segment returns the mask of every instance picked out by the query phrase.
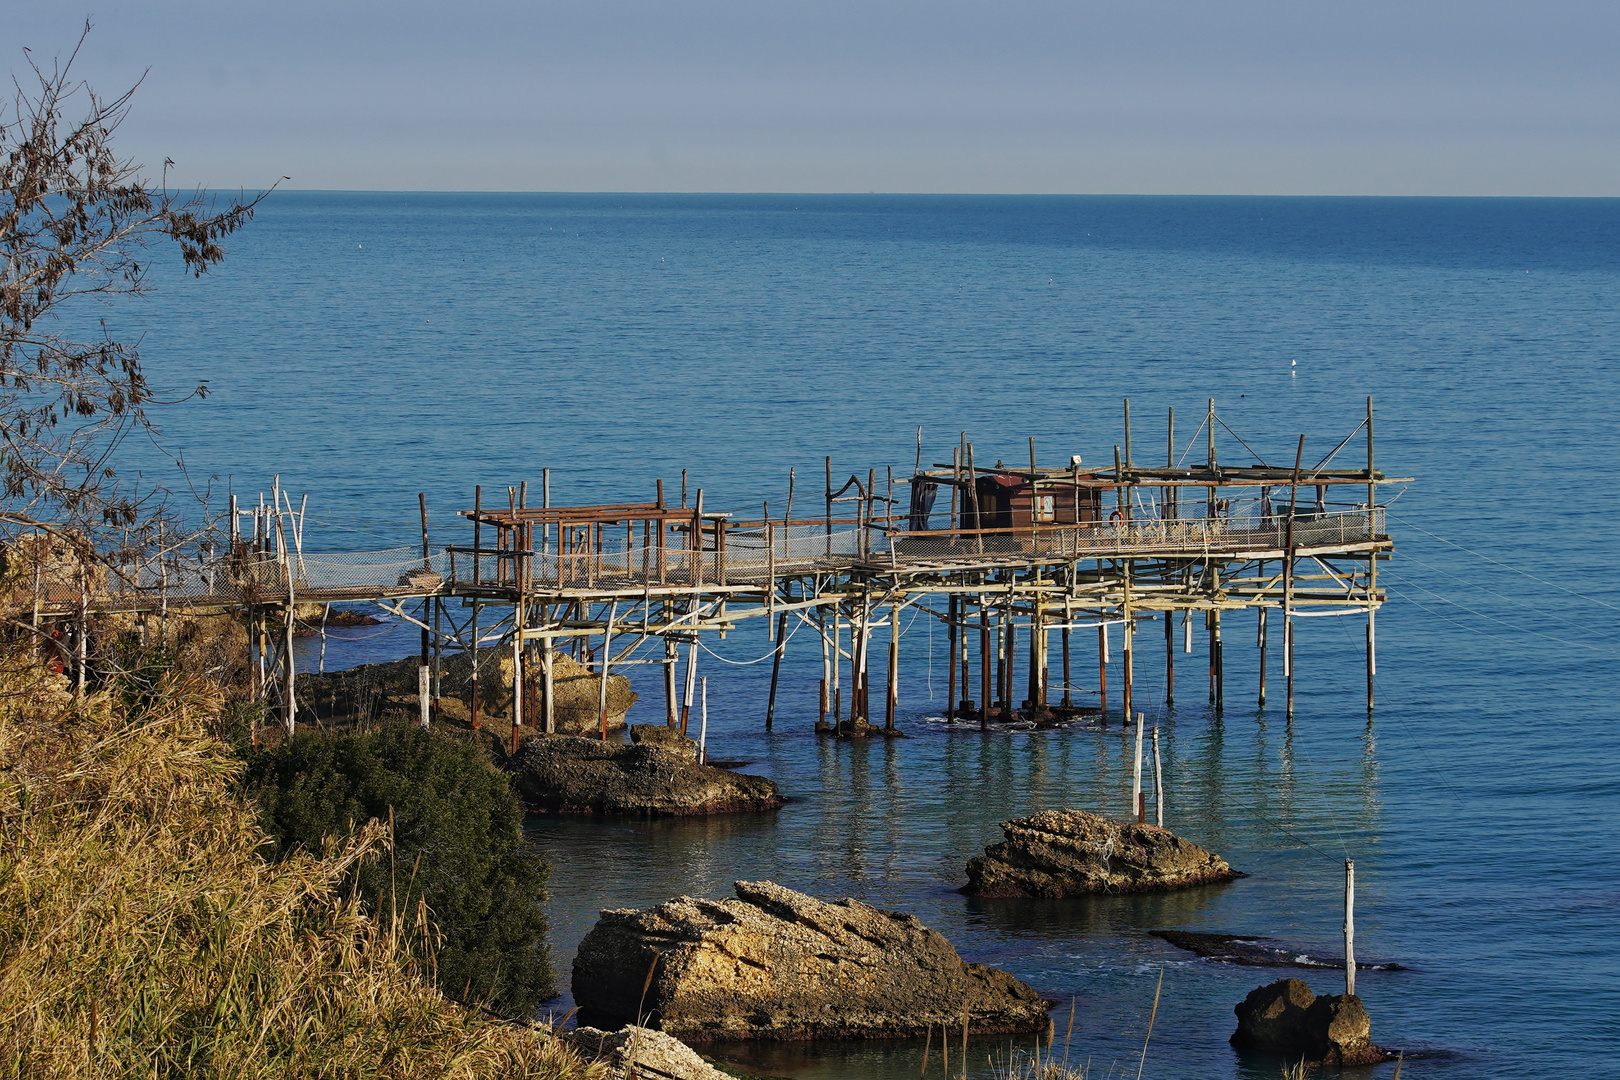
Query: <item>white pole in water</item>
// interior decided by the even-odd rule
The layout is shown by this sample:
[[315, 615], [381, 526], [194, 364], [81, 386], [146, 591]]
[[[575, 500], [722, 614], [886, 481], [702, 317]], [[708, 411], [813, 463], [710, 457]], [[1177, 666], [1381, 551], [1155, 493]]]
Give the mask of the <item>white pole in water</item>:
[[1193, 651], [1192, 638], [1192, 628], [1190, 622], [1190, 609], [1184, 613], [1183, 624], [1183, 650], [1184, 654], [1191, 654]]
[[707, 677], [703, 676], [700, 681], [701, 685], [700, 724], [700, 735], [698, 749], [698, 760], [700, 764], [706, 764], [707, 699]]
[[1152, 742], [1154, 770], [1156, 817], [1157, 826], [1162, 829], [1164, 825], [1164, 804], [1161, 763], [1159, 741], [1159, 727], [1155, 725], [1152, 731]]
[[1132, 811], [1139, 824], [1145, 822], [1145, 805], [1142, 788], [1143, 740], [1144, 714], [1136, 713], [1136, 724], [1135, 753], [1134, 759]]
[[1345, 859], [1344, 939], [1345, 953], [1345, 993], [1349, 996], [1355, 996], [1356, 964], [1354, 954], [1354, 909], [1355, 877], [1354, 860]]

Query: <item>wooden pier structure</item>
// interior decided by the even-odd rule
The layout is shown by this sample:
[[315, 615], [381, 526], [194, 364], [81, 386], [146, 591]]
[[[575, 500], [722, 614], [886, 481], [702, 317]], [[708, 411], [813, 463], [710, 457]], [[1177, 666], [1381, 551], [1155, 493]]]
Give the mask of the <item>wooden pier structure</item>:
[[[1137, 639], [1163, 625], [1165, 702], [1174, 701], [1176, 637], [1190, 654], [1196, 618], [1208, 640], [1208, 696], [1215, 708], [1224, 706], [1223, 634], [1236, 611], [1254, 610], [1260, 657], [1259, 704], [1266, 704], [1268, 634], [1278, 632], [1288, 717], [1294, 706], [1294, 620], [1352, 614], [1365, 622], [1367, 707], [1373, 709], [1379, 562], [1393, 551], [1377, 487], [1395, 481], [1374, 468], [1372, 399], [1363, 421], [1315, 465], [1304, 463], [1304, 435], [1288, 463], [1266, 463], [1219, 418], [1211, 399], [1191, 440], [1179, 449], [1171, 410], [1161, 457], [1134, 444], [1127, 400], [1122, 441], [1109, 462], [1041, 464], [1031, 437], [1027, 467], [984, 466], [964, 437], [943, 462], [923, 462], [922, 435], [910, 475], [872, 469], [845, 476], [827, 457], [817, 515], [793, 517], [793, 473], [782, 512], [734, 513], [707, 506], [703, 488], [672, 494], [657, 480], [646, 502], [581, 506], [554, 504], [548, 469], [537, 487], [478, 488], [466, 509], [467, 542], [434, 548], [423, 497], [421, 545], [365, 553], [308, 553], [303, 548], [303, 511], [279, 485], [255, 507], [232, 506], [229, 537], [131, 567], [104, 596], [37, 596], [35, 617], [82, 618], [91, 608], [150, 611], [229, 610], [247, 619], [259, 700], [291, 731], [300, 717], [292, 642], [299, 605], [366, 601], [420, 628], [419, 696], [422, 724], [431, 722], [444, 655], [473, 651], [472, 723], [478, 724], [478, 658], [490, 649], [510, 651], [512, 733], [554, 731], [550, 670], [558, 650], [572, 649], [602, 681], [601, 737], [607, 738], [607, 677], [639, 663], [662, 667], [665, 723], [684, 729], [691, 718], [700, 640], [760, 619], [775, 650], [765, 726], [774, 724], [776, 688], [791, 624], [808, 628], [822, 661], [816, 730], [852, 736], [896, 731], [900, 617], [908, 606], [944, 624], [948, 645], [949, 719], [988, 726], [1015, 718], [1039, 722], [1082, 713], [1134, 717]], [[1253, 460], [1230, 466], [1217, 459], [1218, 426]], [[1365, 466], [1335, 466], [1337, 455], [1365, 432]], [[1121, 686], [1107, 687], [1113, 635], [1119, 639]], [[1096, 686], [1079, 687], [1092, 670], [1074, 654], [1096, 645]]]

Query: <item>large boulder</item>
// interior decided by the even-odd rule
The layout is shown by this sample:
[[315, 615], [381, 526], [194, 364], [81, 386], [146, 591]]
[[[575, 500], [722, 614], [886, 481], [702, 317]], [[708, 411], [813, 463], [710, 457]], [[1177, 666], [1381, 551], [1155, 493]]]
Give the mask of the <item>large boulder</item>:
[[828, 903], [768, 882], [736, 882], [736, 899], [677, 898], [646, 910], [607, 910], [580, 945], [573, 967], [572, 989], [582, 1022], [611, 1027], [638, 1020], [689, 1041], [919, 1036], [943, 1024], [959, 1031], [966, 1014], [971, 1032], [1020, 1033], [1046, 1029], [1050, 1004], [1026, 984], [999, 970], [963, 962], [950, 942], [912, 916], [871, 907], [852, 898]]
[[1157, 826], [1115, 821], [1081, 810], [1052, 810], [1001, 823], [1006, 840], [986, 848], [984, 855], [971, 858], [967, 866], [969, 882], [963, 892], [986, 897], [1031, 897], [1056, 898], [1083, 894], [1157, 892], [1228, 881], [1240, 875], [1218, 856]]
[[1370, 1043], [1370, 1019], [1360, 999], [1353, 995], [1315, 995], [1305, 981], [1289, 978], [1253, 990], [1234, 1010], [1239, 1023], [1230, 1040], [1233, 1046], [1259, 1050], [1312, 1063], [1334, 1066], [1355, 1066], [1373, 1064], [1390, 1059], [1390, 1053]]
[[627, 1025], [618, 1031], [608, 1032], [589, 1027], [579, 1027], [567, 1032], [563, 1036], [587, 1062], [600, 1062], [606, 1065], [609, 1080], [646, 1080], [649, 1076], [671, 1080], [733, 1080], [728, 1075], [715, 1068], [685, 1044], [665, 1033], [633, 1025]]
[[775, 810], [784, 803], [776, 784], [768, 779], [697, 763], [690, 754], [647, 742], [633, 745], [582, 737], [536, 737], [526, 740], [508, 763], [512, 789], [527, 810], [536, 813], [690, 816], [734, 812]]

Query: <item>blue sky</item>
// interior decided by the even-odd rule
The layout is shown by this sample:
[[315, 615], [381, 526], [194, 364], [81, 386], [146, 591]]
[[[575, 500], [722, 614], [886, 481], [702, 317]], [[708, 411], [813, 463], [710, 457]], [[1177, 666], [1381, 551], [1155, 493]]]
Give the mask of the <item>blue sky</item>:
[[217, 187], [258, 186], [287, 174], [292, 188], [621, 191], [779, 191], [1620, 195], [1620, 4], [1591, 2], [1127, 2], [894, 3], [648, 2], [419, 2], [119, 3], [77, 10], [71, 3], [0, 0], [0, 53], [15, 71], [26, 45], [42, 58], [70, 47], [86, 15], [97, 23], [80, 69], [101, 90], [120, 89], [150, 69], [120, 146], [148, 165], [175, 158], [177, 180]]

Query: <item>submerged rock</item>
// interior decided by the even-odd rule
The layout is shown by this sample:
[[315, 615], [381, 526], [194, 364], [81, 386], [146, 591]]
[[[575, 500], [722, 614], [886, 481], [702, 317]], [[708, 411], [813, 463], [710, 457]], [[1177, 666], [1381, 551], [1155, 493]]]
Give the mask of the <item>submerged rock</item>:
[[[1199, 957], [1220, 962], [1251, 966], [1282, 966], [1315, 969], [1344, 970], [1344, 958], [1330, 956], [1318, 957], [1270, 937], [1170, 930], [1152, 930], [1150, 935], [1164, 940], [1174, 946], [1194, 953]], [[1405, 971], [1410, 969], [1396, 962], [1357, 962], [1357, 970]]]
[[984, 855], [972, 857], [967, 866], [969, 881], [963, 892], [988, 897], [1031, 897], [1054, 898], [1093, 893], [1128, 893], [1166, 891], [1232, 880], [1240, 875], [1218, 856], [1162, 828], [1112, 820], [1081, 810], [1053, 810], [1001, 823], [1006, 840], [987, 847]]
[[1373, 1064], [1387, 1060], [1393, 1055], [1370, 1043], [1370, 1019], [1359, 998], [1353, 995], [1315, 995], [1305, 981], [1289, 978], [1253, 990], [1234, 1010], [1239, 1024], [1230, 1041], [1234, 1046], [1265, 1051], [1315, 1064], [1353, 1066]]
[[982, 965], [963, 962], [952, 944], [912, 916], [875, 908], [852, 899], [825, 902], [768, 882], [735, 882], [736, 899], [677, 898], [647, 910], [606, 910], [581, 944], [573, 966], [572, 990], [583, 1022], [611, 1027], [637, 1019], [687, 1040], [792, 1039], [917, 1036], [942, 1024], [959, 1032], [966, 1012], [971, 1032], [1016, 1033], [1045, 1030], [1050, 1003], [1011, 975]]
[[715, 1068], [689, 1047], [670, 1035], [644, 1027], [627, 1025], [617, 1031], [609, 1032], [589, 1027], [575, 1028], [563, 1036], [587, 1062], [603, 1062], [607, 1067], [610, 1080], [642, 1080], [648, 1076], [681, 1080], [733, 1080], [728, 1075]]
[[512, 790], [529, 812], [541, 813], [688, 816], [777, 809], [784, 802], [775, 783], [767, 779], [697, 763], [690, 755], [647, 742], [634, 745], [581, 737], [534, 737], [526, 740], [508, 764]]

